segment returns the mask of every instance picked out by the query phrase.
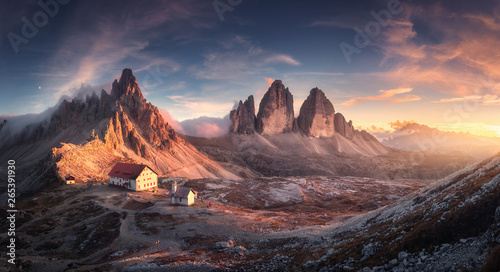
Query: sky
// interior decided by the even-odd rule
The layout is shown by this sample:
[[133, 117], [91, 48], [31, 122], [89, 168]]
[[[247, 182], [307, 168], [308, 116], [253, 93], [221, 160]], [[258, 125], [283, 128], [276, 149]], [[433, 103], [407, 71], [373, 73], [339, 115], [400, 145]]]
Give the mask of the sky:
[[410, 120], [449, 131], [467, 131], [477, 135], [500, 136], [500, 1], [450, 1], [372, 0], [308, 1], [260, 0], [108, 1], [55, 0], [27, 1], [0, 0], [3, 7], [0, 11], [0, 116], [7, 117], [42, 112], [58, 103], [62, 97], [74, 97], [80, 88], [110, 91], [112, 81], [119, 77], [123, 68], [132, 68], [147, 100], [179, 122], [202, 117], [208, 120], [224, 118], [238, 101], [254, 94], [257, 106], [272, 81], [280, 78], [294, 96], [294, 106], [297, 113], [312, 88], [317, 87], [323, 90], [338, 112], [353, 121], [355, 127], [376, 131], [391, 129], [390, 122]]

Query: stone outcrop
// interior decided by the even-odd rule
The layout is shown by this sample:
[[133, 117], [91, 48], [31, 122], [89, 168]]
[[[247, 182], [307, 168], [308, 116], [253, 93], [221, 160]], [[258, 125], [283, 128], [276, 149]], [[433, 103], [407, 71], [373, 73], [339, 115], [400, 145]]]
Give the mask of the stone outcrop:
[[336, 113], [334, 119], [334, 123], [335, 131], [346, 138], [350, 140], [352, 140], [354, 136], [355, 131], [352, 124], [352, 121], [346, 122], [346, 120], [342, 114], [340, 113]]
[[[81, 127], [96, 126], [95, 135], [105, 141], [108, 146], [116, 149], [121, 145], [126, 145], [138, 155], [147, 158], [150, 152], [146, 147], [146, 143], [161, 150], [169, 150], [174, 142], [183, 142], [161, 115], [158, 108], [147, 102], [142, 93], [135, 77], [130, 69], [124, 69], [119, 80], [113, 81], [111, 95], [102, 89], [100, 97], [95, 93], [84, 98], [76, 98], [70, 101], [63, 100], [48, 121], [48, 126], [27, 127], [18, 141], [35, 141], [47, 137], [55, 136], [69, 128], [76, 126]], [[107, 124], [105, 127], [98, 124]]]
[[161, 150], [169, 150], [172, 146], [172, 142], [178, 142], [182, 141], [168, 123], [165, 122], [158, 109], [150, 103], [147, 102], [142, 93], [135, 77], [130, 69], [124, 69], [121, 77], [119, 81], [115, 80], [112, 88], [110, 97], [104, 96], [103, 101], [108, 99], [115, 104], [114, 111], [106, 132], [105, 133], [111, 141], [110, 145], [116, 147], [117, 144], [125, 144], [137, 154], [146, 158], [150, 152], [145, 148], [144, 140], [152, 146]]
[[256, 122], [256, 131], [264, 135], [268, 135], [292, 132], [294, 128], [294, 122], [293, 97], [289, 90], [283, 84], [281, 80], [275, 80], [264, 96], [260, 103], [259, 110]]
[[232, 122], [230, 129], [231, 132], [241, 134], [253, 134], [255, 131], [255, 124], [256, 120], [254, 98], [251, 94], [245, 102], [239, 101], [238, 108], [230, 112], [230, 118]]
[[317, 88], [311, 90], [309, 95], [300, 108], [300, 113], [297, 119], [297, 125], [304, 134], [315, 137], [332, 137], [335, 133], [334, 121], [335, 115], [335, 111], [333, 105], [325, 95], [323, 91]]

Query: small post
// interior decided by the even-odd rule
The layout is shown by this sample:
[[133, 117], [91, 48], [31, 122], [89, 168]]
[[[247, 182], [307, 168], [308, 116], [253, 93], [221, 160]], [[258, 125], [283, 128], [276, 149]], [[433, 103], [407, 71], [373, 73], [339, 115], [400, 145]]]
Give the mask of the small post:
[[159, 253], [159, 241], [160, 243], [159, 239], [156, 243], [157, 245], [157, 250]]

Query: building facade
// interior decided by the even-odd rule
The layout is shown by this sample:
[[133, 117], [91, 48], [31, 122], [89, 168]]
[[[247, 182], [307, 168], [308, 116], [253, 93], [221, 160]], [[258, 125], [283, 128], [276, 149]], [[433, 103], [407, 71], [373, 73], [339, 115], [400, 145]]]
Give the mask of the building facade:
[[170, 191], [171, 203], [173, 205], [178, 205], [189, 206], [193, 204], [194, 204], [195, 200], [197, 197], [197, 192], [192, 189], [193, 188], [185, 187], [177, 187], [177, 182], [173, 180], [172, 186], [171, 193]]
[[66, 184], [75, 184], [76, 179], [75, 178], [75, 177], [69, 174], [68, 173], [65, 177], [65, 180]]
[[158, 188], [158, 174], [152, 169], [146, 165], [133, 164], [125, 163], [117, 163], [109, 173], [110, 180], [109, 185], [112, 186], [116, 186], [135, 191], [140, 191], [156, 189]]

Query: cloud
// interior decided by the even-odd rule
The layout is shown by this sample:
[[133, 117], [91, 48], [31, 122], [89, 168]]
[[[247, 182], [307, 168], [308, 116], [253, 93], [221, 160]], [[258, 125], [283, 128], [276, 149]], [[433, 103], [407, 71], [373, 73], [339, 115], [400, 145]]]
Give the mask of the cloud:
[[[142, 1], [116, 1], [116, 4], [104, 3], [76, 2], [71, 5], [78, 5], [79, 12], [75, 13], [66, 22], [67, 27], [61, 29], [61, 40], [48, 62], [46, 67], [41, 67], [47, 83], [54, 91], [50, 93], [52, 98], [56, 99], [63, 95], [71, 95], [69, 90], [83, 83], [93, 84], [119, 76], [119, 71], [125, 67], [134, 68], [135, 73], [144, 72], [147, 80], [138, 77], [139, 81], [153, 82], [144, 84], [147, 92], [151, 86], [156, 87], [159, 78], [154, 75], [156, 67], [162, 67], [162, 73], [166, 73], [178, 71], [182, 68], [179, 64], [165, 56], [148, 49], [157, 39], [169, 39], [179, 43], [195, 40], [201, 31], [214, 27], [215, 23], [211, 23], [210, 16], [204, 12], [211, 4], [193, 0], [181, 1], [163, 1], [157, 3], [153, 6], [147, 5]], [[120, 8], [116, 9], [117, 4]]]
[[496, 95], [486, 95], [482, 96], [476, 95], [473, 95], [469, 96], [460, 97], [444, 98], [437, 101], [433, 101], [432, 103], [450, 103], [457, 102], [470, 101], [474, 101], [481, 105], [500, 105], [500, 97]]
[[360, 103], [368, 101], [386, 101], [392, 103], [415, 101], [422, 99], [415, 95], [409, 95], [397, 98], [389, 99], [396, 95], [411, 92], [414, 88], [397, 88], [399, 89], [383, 90], [378, 90], [381, 94], [377, 96], [358, 97], [347, 101], [340, 104], [348, 107], [352, 107]]
[[222, 136], [228, 133], [231, 122], [227, 116], [223, 118], [216, 118], [203, 116], [198, 118], [194, 119], [185, 120], [180, 123], [181, 124], [186, 135], [190, 135], [190, 136], [210, 138]]
[[320, 20], [312, 22], [309, 26], [312, 27], [331, 27], [345, 29], [352, 29], [355, 25], [351, 23], [345, 21], [339, 20], [335, 20], [331, 19], [333, 20]]
[[175, 131], [180, 133], [184, 133], [184, 131], [182, 125], [176, 120], [172, 118], [168, 111], [161, 109], [159, 109], [159, 111], [165, 122], [169, 124]]
[[48, 126], [50, 119], [55, 111], [59, 108], [63, 100], [70, 101], [77, 100], [85, 103], [87, 97], [91, 97], [94, 93], [99, 96], [102, 85], [94, 86], [87, 84], [80, 84], [80, 87], [76, 88], [72, 88], [69, 92], [73, 94], [72, 96], [62, 95], [55, 104], [54, 106], [48, 108], [40, 113], [19, 115], [15, 114], [4, 115], [0, 115], [0, 123], [7, 119], [7, 123], [0, 133], [0, 139], [8, 139], [9, 137], [13, 137], [22, 132], [27, 128], [29, 129], [26, 133], [30, 134], [32, 130], [40, 125], [44, 127]]
[[403, 120], [402, 122], [398, 120], [394, 121], [396, 122], [390, 122], [389, 124], [391, 128], [395, 129], [399, 129], [404, 127], [410, 124], [412, 124], [416, 123], [415, 121], [411, 120]]
[[296, 66], [300, 65], [300, 62], [299, 62], [291, 57], [291, 56], [280, 54], [276, 54], [278, 55], [273, 55], [265, 59], [265, 62], [268, 63], [283, 63]]
[[275, 80], [276, 79], [271, 78], [267, 78], [267, 76], [265, 79], [268, 85], [269, 88]]
[[293, 72], [291, 73], [286, 73], [286, 76], [323, 76], [330, 77], [345, 76], [345, 73], [340, 73], [322, 72]]
[[170, 112], [177, 116], [187, 116], [191, 118], [195, 118], [201, 116], [224, 116], [231, 110], [233, 106], [233, 102], [217, 101], [210, 101], [205, 98], [199, 97], [193, 97], [186, 95], [174, 95], [172, 96], [165, 96], [174, 102], [174, 107], [170, 108]]
[[383, 56], [380, 66], [390, 68], [381, 74], [385, 81], [400, 84], [410, 84], [414, 86], [423, 87], [428, 90], [459, 97], [490, 94], [497, 94], [499, 89], [492, 90], [484, 87], [484, 78], [491, 78], [491, 81], [500, 82], [500, 52], [496, 49], [500, 47], [500, 21], [493, 18], [498, 18], [500, 7], [500, 3], [492, 1], [489, 5], [494, 5], [485, 10], [465, 9], [459, 12], [448, 3], [438, 2], [428, 5], [413, 2], [406, 3], [404, 11], [383, 30], [379, 36], [373, 39], [373, 43]]
[[31, 127], [32, 128], [26, 131], [27, 135], [26, 136], [30, 135], [30, 133], [40, 125], [44, 126], [48, 126], [50, 118], [57, 109], [59, 105], [56, 105], [40, 113], [36, 114], [14, 115], [3, 115], [0, 117], [1, 123], [3, 120], [7, 120], [7, 122], [0, 132], [0, 145], [7, 143], [11, 140], [17, 137], [19, 133], [23, 132], [27, 128]]
[[359, 130], [364, 130], [371, 134], [377, 138], [377, 140], [382, 141], [386, 139], [388, 139], [393, 135], [393, 131], [389, 129], [386, 129], [382, 127], [378, 127], [374, 125], [368, 127], [358, 126], [355, 128]]
[[406, 96], [390, 99], [387, 101], [391, 103], [396, 103], [407, 102], [418, 101], [422, 98], [416, 95], [404, 95]]
[[237, 83], [257, 75], [274, 73], [273, 65], [278, 64], [283, 64], [295, 66], [300, 65], [300, 62], [296, 60], [291, 56], [266, 50], [261, 47], [256, 43], [245, 37], [238, 35], [228, 40], [221, 42], [223, 48], [219, 50], [213, 50], [205, 55], [204, 60], [202, 65], [193, 65], [188, 69], [197, 79], [221, 80], [225, 80]]

